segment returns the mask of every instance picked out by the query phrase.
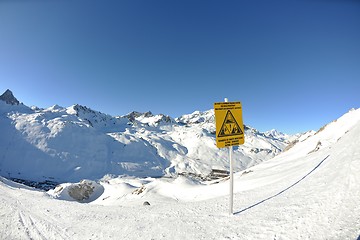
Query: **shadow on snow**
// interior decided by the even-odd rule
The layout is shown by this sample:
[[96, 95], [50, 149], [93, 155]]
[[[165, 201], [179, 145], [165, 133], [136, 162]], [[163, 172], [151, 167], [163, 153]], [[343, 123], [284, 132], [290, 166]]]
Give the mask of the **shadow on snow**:
[[[290, 189], [302, 181], [308, 176], [322, 164], [330, 155], [328, 155], [317, 165], [308, 173], [300, 179], [293, 184], [286, 188], [274, 195], [260, 201], [254, 204], [239, 211], [234, 213], [235, 214], [239, 214], [250, 209], [267, 201], [277, 196], [278, 196], [283, 193]], [[360, 237], [357, 239], [360, 240]]]

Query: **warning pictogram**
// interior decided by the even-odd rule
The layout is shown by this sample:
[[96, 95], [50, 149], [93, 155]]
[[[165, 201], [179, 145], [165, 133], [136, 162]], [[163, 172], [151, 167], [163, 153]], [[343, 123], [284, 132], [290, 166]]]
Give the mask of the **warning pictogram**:
[[217, 103], [214, 103], [215, 118], [216, 130], [216, 145], [220, 148], [239, 145], [244, 144], [244, 128], [242, 118], [242, 108], [240, 102], [221, 102]]
[[224, 121], [218, 135], [218, 137], [224, 137], [229, 136], [242, 135], [243, 133], [240, 127], [230, 110], [228, 110], [225, 117]]

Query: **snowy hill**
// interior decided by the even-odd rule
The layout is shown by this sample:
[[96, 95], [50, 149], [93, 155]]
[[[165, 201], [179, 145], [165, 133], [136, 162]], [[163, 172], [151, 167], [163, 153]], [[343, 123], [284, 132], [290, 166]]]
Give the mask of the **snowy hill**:
[[[7, 239], [240, 239], [344, 239], [355, 240], [360, 238], [360, 137], [360, 109], [354, 109], [320, 129], [316, 134], [309, 132], [297, 139], [288, 150], [276, 156], [269, 161], [264, 161], [243, 171], [234, 174], [234, 216], [228, 216], [228, 200], [229, 182], [225, 179], [213, 181], [202, 181], [180, 176], [176, 178], [126, 177], [105, 176], [100, 182], [86, 181], [75, 183], [65, 183], [48, 192], [43, 192], [17, 184], [0, 177], [0, 239]], [[212, 135], [201, 127], [206, 121], [187, 122], [183, 119], [183, 125], [162, 125], [163, 129], [170, 129], [170, 135], [164, 130], [139, 124], [144, 129], [143, 135], [162, 143], [174, 134], [172, 128], [184, 130], [177, 139], [179, 151], [174, 146], [173, 152], [186, 151], [179, 146], [186, 146], [187, 154], [194, 153], [187, 144], [192, 135], [185, 137], [188, 133], [183, 129], [191, 129], [194, 138], [200, 133]], [[251, 132], [256, 137], [257, 131], [248, 127], [247, 133], [251, 140]], [[120, 140], [125, 141], [120, 133], [116, 133]]]
[[[180, 173], [190, 173], [205, 176], [209, 174], [212, 169], [228, 169], [228, 157], [226, 148], [219, 150], [215, 145], [215, 131], [213, 110], [202, 112], [198, 111], [175, 119], [163, 114], [154, 115], [150, 112], [145, 113], [133, 112], [124, 116], [114, 117], [77, 104], [66, 108], [56, 105], [43, 110], [36, 107], [30, 108], [18, 101], [11, 92], [7, 91], [0, 100], [0, 129], [1, 133], [0, 144], [0, 175], [11, 178], [16, 178], [39, 181], [49, 180], [57, 182], [72, 181], [78, 181], [85, 178], [90, 179], [98, 179], [107, 174], [137, 176], [141, 177], [152, 176], [176, 175]], [[274, 157], [282, 151], [289, 142], [290, 137], [273, 130], [269, 132], [262, 133], [251, 127], [245, 126], [246, 141], [243, 146], [235, 148], [234, 157], [236, 163], [235, 168], [237, 172]]]

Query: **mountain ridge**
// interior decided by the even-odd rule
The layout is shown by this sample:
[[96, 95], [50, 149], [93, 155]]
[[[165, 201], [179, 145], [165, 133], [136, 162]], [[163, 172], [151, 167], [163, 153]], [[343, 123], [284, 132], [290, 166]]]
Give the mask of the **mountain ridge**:
[[[218, 149], [215, 144], [215, 129], [213, 113], [213, 109], [202, 112], [198, 111], [175, 118], [162, 114], [132, 112], [126, 115], [115, 117], [78, 104], [66, 108], [55, 105], [46, 109], [30, 108], [24, 105], [10, 105], [0, 100], [0, 129], [4, 136], [0, 140], [0, 176], [40, 181], [51, 180], [60, 182], [67, 181], [78, 181], [85, 178], [92, 179], [98, 179], [107, 174], [113, 175], [148, 176], [171, 176], [184, 173], [207, 175], [214, 169], [229, 169], [228, 157], [226, 149]], [[245, 126], [245, 144], [234, 148], [235, 170], [240, 171], [272, 158], [282, 152], [294, 137], [273, 130], [263, 133], [249, 126]], [[302, 134], [294, 138], [299, 139]]]

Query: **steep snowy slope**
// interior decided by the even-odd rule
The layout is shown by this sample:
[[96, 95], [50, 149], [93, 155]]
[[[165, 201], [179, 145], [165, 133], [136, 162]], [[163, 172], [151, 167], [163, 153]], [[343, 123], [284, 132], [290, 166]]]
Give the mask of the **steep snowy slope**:
[[[97, 179], [107, 174], [141, 176], [159, 176], [183, 173], [192, 173], [204, 176], [210, 173], [212, 169], [228, 169], [228, 156], [226, 148], [219, 150], [215, 145], [215, 135], [213, 111], [197, 112], [175, 119], [162, 114], [154, 115], [150, 112], [144, 113], [133, 112], [125, 116], [115, 117], [102, 113], [80, 105], [74, 105], [66, 108], [55, 105], [47, 109], [31, 108], [19, 103], [14, 96], [7, 93], [7, 97], [0, 101], [0, 129], [1, 133], [0, 146], [0, 175], [7, 177], [40, 181], [45, 180], [51, 180], [56, 182], [71, 181], [78, 181], [84, 178]], [[237, 171], [241, 170], [273, 157], [282, 151], [288, 143], [289, 136], [275, 132], [261, 133], [254, 128], [246, 127], [246, 142], [243, 146], [235, 148], [234, 157]]]
[[[311, 135], [295, 144], [292, 148], [270, 160], [261, 163], [244, 171], [235, 174], [234, 216], [228, 216], [228, 180], [217, 183], [196, 181], [185, 177], [171, 178], [139, 178], [129, 177], [113, 178], [109, 176], [100, 183], [103, 188], [102, 193], [95, 201], [85, 204], [54, 199], [71, 200], [65, 191], [74, 185], [65, 184], [50, 192], [52, 198], [45, 193], [27, 188], [0, 178], [0, 239], [7, 239], [229, 239], [346, 239], [355, 240], [360, 238], [360, 137], [360, 109], [352, 111], [325, 127], [315, 135]], [[151, 204], [143, 206], [144, 201]], [[317, 144], [320, 140], [321, 146]]]

